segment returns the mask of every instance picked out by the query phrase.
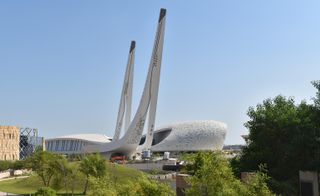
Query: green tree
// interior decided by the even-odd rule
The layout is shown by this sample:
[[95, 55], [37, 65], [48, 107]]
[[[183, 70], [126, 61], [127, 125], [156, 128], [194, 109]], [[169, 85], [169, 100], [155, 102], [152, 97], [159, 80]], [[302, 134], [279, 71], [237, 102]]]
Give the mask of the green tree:
[[262, 165], [259, 166], [259, 171], [249, 176], [246, 182], [247, 194], [247, 196], [268, 196], [273, 195], [271, 191], [269, 189], [267, 183], [270, 177], [266, 174], [267, 172], [266, 167]]
[[86, 194], [88, 186], [90, 176], [98, 178], [102, 177], [106, 175], [106, 163], [104, 158], [102, 158], [100, 154], [92, 154], [83, 158], [80, 164], [80, 171], [84, 173], [86, 177], [86, 181], [84, 189], [83, 194]]
[[79, 171], [78, 173], [79, 168], [77, 164], [71, 164], [73, 165], [69, 165], [68, 172], [68, 178], [69, 182], [71, 185], [71, 192], [72, 196], [74, 195], [75, 186], [76, 184], [76, 180], [79, 178], [81, 178], [81, 176], [79, 176]]
[[67, 194], [68, 194], [68, 181], [70, 170], [70, 165], [65, 157], [61, 157], [60, 159], [56, 159], [53, 164], [55, 173], [56, 181], [57, 188], [59, 188], [60, 183], [61, 185], [61, 181], [62, 179], [63, 186]]
[[213, 195], [243, 195], [245, 192], [244, 186], [242, 186], [241, 181], [234, 177], [234, 176], [228, 162], [220, 153], [216, 152], [201, 152], [203, 153], [198, 153], [189, 159], [191, 162], [188, 167], [189, 173], [192, 175], [186, 179], [187, 183], [191, 185], [191, 187], [185, 190], [187, 195], [202, 195], [206, 196]]
[[313, 100], [314, 100], [314, 103], [317, 108], [320, 109], [320, 80], [316, 81], [313, 81], [311, 82], [313, 86], [317, 89], [316, 96]]
[[262, 196], [268, 196], [273, 195], [266, 185], [266, 175], [261, 173], [253, 174], [250, 179], [247, 183], [243, 183], [238, 179], [234, 175], [232, 171], [231, 167], [227, 159], [219, 152], [200, 152], [195, 155], [189, 157], [189, 165], [187, 169], [191, 175], [190, 177], [186, 178], [187, 183], [192, 187], [186, 189], [186, 194], [191, 196], [195, 195], [210, 196], [235, 196], [260, 195], [256, 193], [263, 193]]
[[265, 99], [262, 104], [258, 104], [255, 108], [250, 106], [248, 113], [250, 120], [245, 125], [249, 131], [249, 142], [248, 146], [244, 148], [242, 156], [240, 158], [240, 164], [239, 166], [241, 171], [253, 171], [257, 170], [260, 164], [266, 164], [269, 170], [268, 173], [271, 177], [270, 182], [273, 190], [277, 193], [281, 193], [287, 195], [298, 195], [298, 170], [320, 170], [320, 125], [319, 116], [320, 85], [318, 81], [313, 84], [318, 88], [317, 96], [314, 100], [314, 104], [308, 104], [304, 101], [299, 104], [295, 104], [294, 99], [278, 96], [273, 99]]
[[71, 195], [74, 195], [74, 190], [77, 183], [79, 183], [79, 179], [83, 179], [84, 177], [79, 171], [79, 166], [77, 163], [73, 162], [68, 162], [66, 158], [62, 157], [61, 159], [56, 160], [54, 166], [55, 173], [52, 180], [51, 187], [58, 191], [59, 190], [63, 189], [68, 196], [71, 189]]
[[40, 177], [45, 187], [47, 187], [49, 186], [52, 179], [52, 178], [56, 172], [57, 165], [56, 164], [59, 159], [62, 159], [62, 156], [48, 152], [49, 151], [36, 151], [34, 154], [28, 161], [32, 170]]

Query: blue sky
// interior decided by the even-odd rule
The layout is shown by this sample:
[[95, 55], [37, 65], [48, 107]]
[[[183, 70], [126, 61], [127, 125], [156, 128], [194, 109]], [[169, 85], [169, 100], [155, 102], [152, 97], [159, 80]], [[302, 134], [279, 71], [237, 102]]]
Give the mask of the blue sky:
[[295, 97], [299, 103], [303, 98], [309, 102], [316, 92], [309, 81], [319, 79], [320, 67], [320, 1], [273, 0], [269, 1], [211, 1], [94, 1], [72, 0], [68, 1], [0, 1], [0, 124], [34, 127], [39, 129], [41, 135], [47, 137], [76, 133], [103, 133], [113, 136], [130, 40], [137, 40], [134, 86], [134, 113], [140, 98], [150, 58], [160, 7], [167, 8], [167, 21], [158, 104], [156, 125], [160, 126], [174, 122], [201, 119], [210, 119], [222, 121], [228, 124], [227, 144], [244, 143], [239, 135], [248, 133], [243, 125], [248, 119], [246, 115], [249, 106], [254, 106], [266, 98], [273, 97], [279, 94]]

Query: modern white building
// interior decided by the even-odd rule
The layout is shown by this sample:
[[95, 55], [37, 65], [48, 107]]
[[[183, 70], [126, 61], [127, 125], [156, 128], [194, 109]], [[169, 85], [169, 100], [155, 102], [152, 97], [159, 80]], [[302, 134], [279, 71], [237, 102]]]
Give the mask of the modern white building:
[[[66, 136], [47, 140], [47, 149], [50, 151], [68, 154], [75, 153], [100, 153], [105, 156], [109, 157], [115, 154], [120, 154], [124, 155], [130, 159], [136, 154], [144, 150], [161, 151], [193, 151], [222, 149], [227, 129], [226, 123], [214, 121], [194, 121], [174, 124], [155, 131], [155, 123], [158, 93], [159, 89], [161, 65], [164, 39], [166, 16], [166, 10], [161, 8], [159, 17], [153, 49], [143, 92], [136, 112], [131, 120], [131, 110], [133, 83], [135, 51], [136, 43], [132, 40], [129, 52], [128, 59], [121, 96], [119, 108], [114, 135], [112, 141], [108, 137], [95, 134], [90, 137], [86, 134]], [[145, 128], [146, 134], [142, 135]]]
[[68, 135], [45, 140], [46, 150], [49, 151], [62, 154], [82, 154], [83, 152], [84, 147], [88, 145], [97, 145], [111, 142], [113, 140], [112, 139], [105, 135], [99, 134], [76, 134], [72, 135]]
[[200, 120], [196, 121], [193, 121], [176, 123], [162, 128], [154, 132], [154, 139], [151, 147], [151, 151], [156, 152], [192, 152], [208, 150], [221, 150], [223, 146], [226, 135], [227, 129], [227, 125], [221, 122], [210, 120]]
[[[227, 125], [221, 122], [210, 120], [197, 120], [199, 121], [194, 121], [175, 123], [171, 125], [165, 126], [155, 131], [151, 147], [151, 151], [156, 152], [194, 152], [208, 150], [222, 150], [227, 130]], [[110, 143], [113, 139], [101, 134], [77, 134], [75, 135], [71, 135], [54, 138], [46, 140], [46, 149], [55, 153], [68, 154], [79, 154], [86, 153], [86, 146], [95, 145], [99, 145], [103, 146], [103, 144]], [[143, 135], [139, 143], [139, 147], [142, 147], [146, 139], [146, 135]]]

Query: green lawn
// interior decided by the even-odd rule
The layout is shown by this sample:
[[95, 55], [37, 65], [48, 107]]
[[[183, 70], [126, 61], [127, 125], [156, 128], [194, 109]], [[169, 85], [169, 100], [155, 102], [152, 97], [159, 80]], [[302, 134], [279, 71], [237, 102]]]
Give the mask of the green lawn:
[[[43, 186], [43, 185], [39, 177], [35, 175], [33, 175], [27, 178], [8, 180], [4, 181], [0, 181], [0, 191], [5, 192], [7, 192], [19, 194], [26, 194], [35, 193], [37, 189]], [[143, 173], [137, 170], [130, 168], [121, 165], [107, 164], [107, 171], [111, 174], [112, 174], [114, 181], [115, 179], [117, 183], [125, 183], [129, 181], [134, 181], [139, 178], [142, 177]], [[81, 193], [83, 190], [84, 185], [85, 181], [85, 177], [83, 175], [79, 175], [82, 176], [76, 181], [75, 186], [75, 193]], [[61, 189], [57, 192], [61, 193], [65, 193], [66, 191], [62, 189]], [[68, 190], [69, 194], [72, 190]]]
[[1, 181], [0, 184], [0, 190], [4, 192], [8, 192], [12, 193], [23, 194], [34, 193], [38, 188], [40, 184], [40, 182], [38, 178], [34, 176], [32, 176], [30, 177], [21, 179], [17, 179]]

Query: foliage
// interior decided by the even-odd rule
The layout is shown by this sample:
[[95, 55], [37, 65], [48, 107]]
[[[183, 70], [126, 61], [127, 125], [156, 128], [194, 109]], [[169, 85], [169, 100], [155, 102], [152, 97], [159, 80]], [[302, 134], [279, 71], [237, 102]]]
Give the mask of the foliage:
[[298, 170], [320, 170], [320, 104], [320, 82], [312, 82], [318, 90], [316, 98], [314, 98], [314, 104], [308, 104], [304, 101], [299, 104], [295, 104], [294, 99], [278, 96], [273, 99], [267, 99], [255, 107], [250, 107], [248, 113], [250, 119], [245, 125], [249, 130], [249, 142], [248, 146], [244, 148], [242, 156], [240, 158], [239, 170], [244, 171], [252, 171], [257, 170], [260, 164], [266, 164], [269, 169], [268, 174], [273, 178], [269, 181], [273, 190], [277, 193], [287, 195], [298, 195]]
[[312, 85], [317, 89], [316, 96], [313, 100], [314, 100], [314, 103], [317, 108], [320, 109], [320, 80], [316, 81], [312, 81]]
[[186, 195], [237, 195], [237, 193], [243, 193], [244, 191], [240, 181], [234, 177], [231, 169], [228, 164], [227, 160], [223, 158], [220, 154], [211, 152], [205, 152], [199, 153], [190, 158], [193, 158], [193, 162], [187, 166], [187, 169], [192, 176], [186, 179], [187, 183], [192, 186], [186, 190]]
[[56, 196], [56, 191], [52, 189], [49, 187], [42, 187], [34, 194], [37, 196]]
[[13, 161], [9, 160], [0, 160], [0, 171], [4, 171], [10, 169], [17, 170], [21, 169], [25, 169], [29, 167], [28, 166], [25, 160], [17, 160]]
[[11, 163], [12, 162], [8, 161], [0, 160], [0, 171], [4, 171], [10, 169]]
[[53, 165], [54, 167], [55, 173], [54, 184], [54, 188], [57, 189], [61, 189], [61, 184], [64, 184], [62, 185], [66, 191], [67, 194], [68, 192], [68, 180], [70, 167], [68, 162], [65, 157], [61, 157], [60, 159], [55, 160]]
[[[18, 194], [24, 194], [28, 195], [36, 192], [39, 188], [43, 186], [42, 180], [38, 177], [36, 173], [27, 178], [21, 178], [3, 181], [0, 181], [0, 191], [13, 193]], [[106, 163], [107, 170], [106, 174], [109, 175], [113, 183], [123, 185], [122, 188], [124, 189], [126, 185], [136, 181], [136, 179], [140, 179], [144, 176], [143, 172], [121, 165], [114, 164], [110, 164]], [[85, 185], [86, 180], [86, 176], [79, 171], [80, 162], [69, 162], [69, 166], [74, 170], [75, 177], [68, 177], [68, 191], [72, 193], [72, 189], [74, 189], [74, 194], [78, 195], [83, 193], [83, 189]], [[65, 194], [66, 190], [64, 189], [63, 180], [58, 181], [59, 183], [60, 189], [56, 189], [57, 193]], [[51, 188], [57, 188], [52, 186], [55, 179], [56, 174], [55, 174], [50, 185]], [[89, 187], [88, 191], [93, 188]]]
[[73, 161], [81, 161], [82, 159], [82, 154], [69, 154], [71, 155], [67, 155], [67, 157], [68, 161], [72, 162]]
[[137, 194], [135, 195], [148, 196], [154, 195], [161, 196], [166, 196], [175, 195], [174, 191], [170, 188], [167, 184], [148, 179], [145, 178], [145, 179], [139, 181], [139, 183], [138, 185], [142, 188], [137, 189]]
[[240, 164], [240, 156], [238, 155], [234, 157], [229, 160], [230, 164], [231, 167], [234, 174], [237, 178], [240, 178], [241, 177]]
[[16, 170], [25, 169], [28, 167], [26, 161], [24, 160], [17, 160], [13, 162], [12, 163], [12, 167], [11, 165], [12, 169]]
[[44, 186], [47, 187], [49, 186], [52, 179], [52, 178], [56, 172], [57, 166], [56, 162], [60, 160], [64, 157], [45, 151], [36, 151], [32, 157], [28, 160], [33, 171], [40, 177], [42, 181]]
[[267, 170], [265, 165], [260, 165], [259, 167], [259, 171], [249, 176], [246, 182], [247, 189], [247, 196], [258, 196], [256, 195], [263, 196], [268, 196], [273, 195], [271, 191], [269, 189], [267, 183], [270, 177], [266, 174]]
[[200, 152], [190, 157], [188, 161], [192, 163], [188, 165], [187, 169], [191, 175], [190, 177], [186, 178], [187, 183], [192, 187], [186, 189], [186, 195], [202, 195], [209, 196], [213, 195], [230, 196], [238, 196], [255, 195], [255, 193], [267, 193], [263, 195], [272, 195], [267, 186], [265, 181], [266, 179], [264, 174], [255, 174], [256, 176], [251, 178], [248, 183], [243, 183], [234, 176], [232, 170], [228, 161], [223, 156], [220, 152]]
[[111, 175], [107, 175], [99, 178], [95, 177], [90, 177], [89, 180], [90, 184], [90, 188], [89, 195], [96, 196], [114, 195], [121, 196], [133, 196], [137, 195], [144, 196], [151, 196], [155, 195], [160, 196], [166, 196], [175, 195], [173, 190], [169, 186], [164, 183], [160, 183], [149, 179], [144, 175], [140, 178], [135, 181], [130, 181], [124, 184], [120, 183], [115, 183], [112, 179]]
[[109, 176], [104, 176], [99, 178], [95, 177], [89, 177], [90, 187], [91, 187], [88, 195], [91, 196], [106, 196], [104, 195], [116, 196], [117, 194], [117, 192]]
[[74, 194], [76, 186], [77, 179], [81, 178], [82, 177], [83, 179], [83, 176], [80, 175], [78, 171], [79, 171], [79, 169], [78, 165], [74, 164], [70, 164], [68, 170], [68, 180], [71, 187], [71, 191], [72, 195]]
[[83, 194], [86, 194], [88, 186], [90, 176], [98, 178], [102, 177], [106, 175], [106, 162], [104, 158], [102, 158], [100, 154], [92, 154], [83, 158], [80, 164], [80, 169], [86, 176], [86, 182], [84, 188]]

